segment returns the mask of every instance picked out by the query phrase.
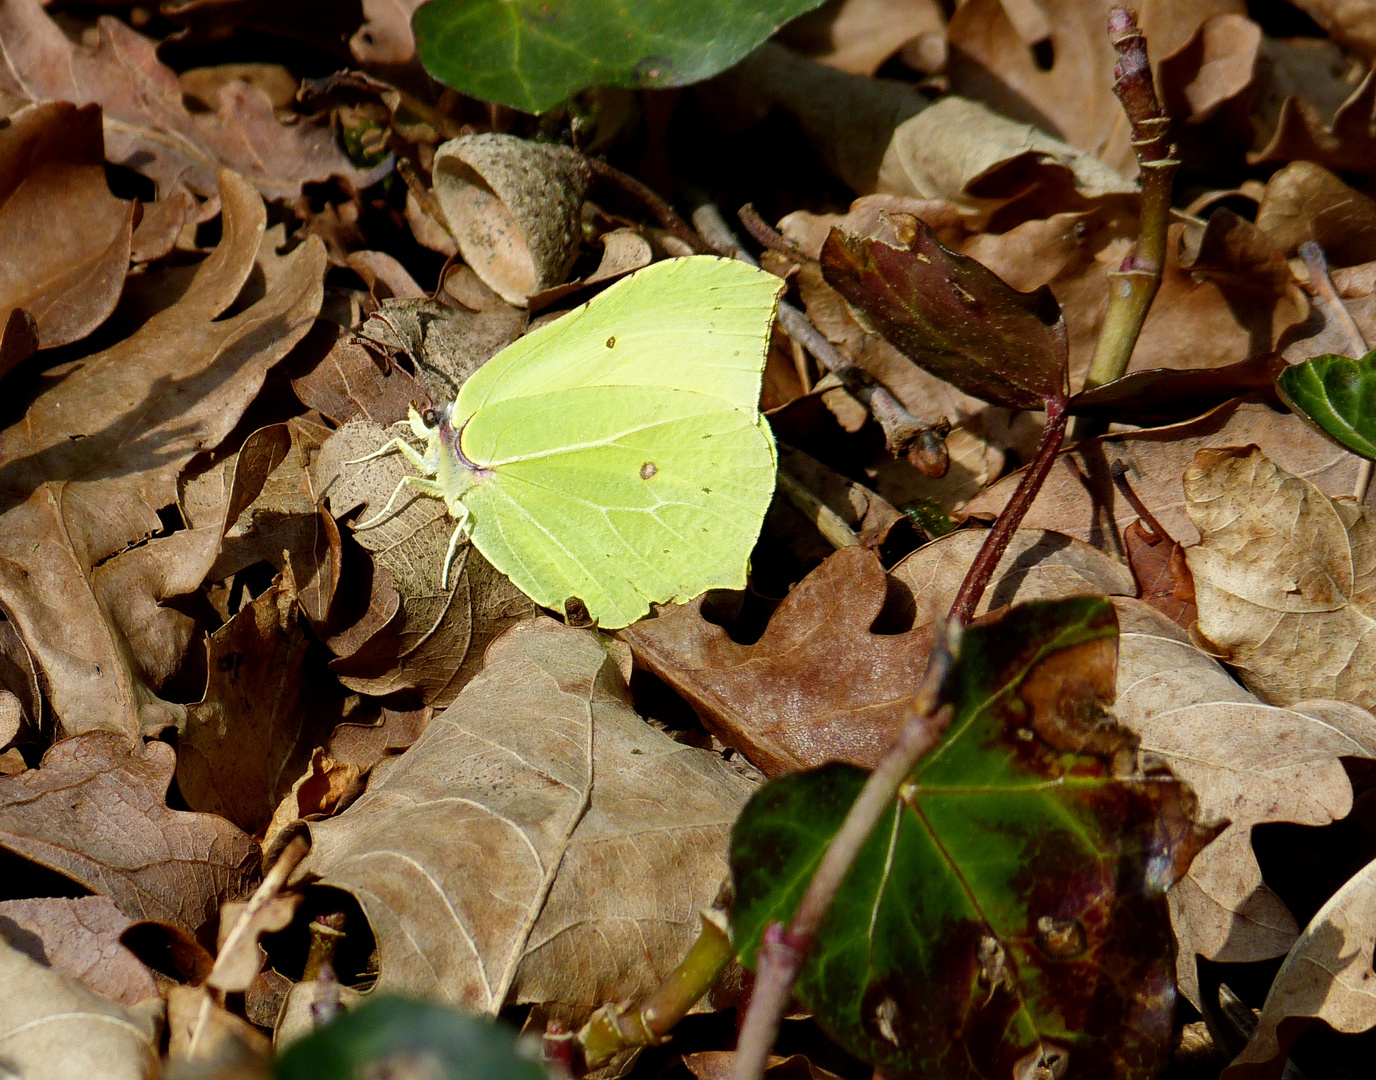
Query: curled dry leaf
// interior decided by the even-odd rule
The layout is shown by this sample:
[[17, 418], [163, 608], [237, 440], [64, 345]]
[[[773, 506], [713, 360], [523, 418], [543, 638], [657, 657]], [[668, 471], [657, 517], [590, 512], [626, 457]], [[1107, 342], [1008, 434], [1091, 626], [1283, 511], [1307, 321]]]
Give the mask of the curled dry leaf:
[[833, 0], [787, 24], [778, 39], [808, 58], [849, 74], [871, 76], [889, 59], [911, 42], [928, 34], [944, 38], [945, 16], [938, 0]]
[[1184, 477], [1186, 508], [1201, 534], [1200, 542], [1185, 551], [1195, 581], [1201, 637], [1236, 670], [1246, 685], [1264, 699], [1282, 705], [1319, 697], [1346, 700], [1367, 709], [1376, 707], [1376, 647], [1370, 631], [1376, 575], [1376, 527], [1367, 508], [1346, 499], [1331, 499], [1306, 480], [1282, 470], [1256, 447], [1199, 450]]
[[[1136, 175], [1136, 162], [1123, 109], [1112, 93], [1115, 52], [1105, 30], [1111, 0], [1039, 0], [1035, 3], [1004, 4], [999, 0], [969, 0], [956, 10], [948, 29], [951, 50], [950, 71], [953, 91], [984, 101], [1003, 114], [1054, 131], [1069, 144], [1096, 157], [1128, 176]], [[1150, 44], [1151, 58], [1157, 62], [1186, 44], [1204, 20], [1219, 14], [1246, 12], [1237, 0], [1197, 0], [1187, 3], [1148, 0], [1138, 6], [1141, 26]], [[1049, 47], [1050, 66], [1038, 61], [1034, 46]]]
[[108, 732], [94, 732], [60, 741], [45, 753], [41, 766], [14, 777], [0, 778], [0, 846], [56, 871], [109, 898], [131, 917], [166, 921], [194, 936], [217, 917], [221, 900], [247, 894], [258, 872], [259, 852], [251, 838], [218, 816], [170, 810], [164, 800], [175, 769], [174, 751], [165, 743], [136, 744]]
[[40, 0], [8, 0], [0, 12], [0, 89], [32, 101], [54, 100], [99, 104], [104, 112], [107, 155], [111, 161], [134, 169], [154, 180], [162, 197], [170, 195], [180, 181], [199, 196], [213, 199], [217, 192], [217, 170], [223, 166], [242, 172], [269, 198], [291, 198], [300, 194], [302, 184], [341, 176], [358, 190], [381, 178], [391, 164], [368, 171], [356, 169], [336, 144], [331, 130], [304, 121], [287, 127], [275, 118], [272, 101], [262, 89], [237, 79], [220, 87], [215, 112], [192, 114], [186, 109], [177, 75], [156, 57], [156, 43], [110, 15], [98, 18], [95, 46], [72, 42], [45, 12]]
[[1342, 702], [1310, 701], [1289, 709], [1267, 705], [1242, 689], [1220, 665], [1192, 645], [1185, 631], [1158, 612], [1135, 600], [1115, 600], [1121, 629], [1116, 717], [1140, 737], [1142, 751], [1164, 756], [1174, 773], [1196, 791], [1202, 823], [1228, 826], [1193, 862], [1188, 875], [1168, 894], [1179, 950], [1178, 976], [1183, 993], [1199, 1005], [1195, 955], [1222, 962], [1251, 962], [1285, 954], [1299, 929], [1281, 900], [1265, 885], [1251, 845], [1252, 827], [1271, 820], [1321, 826], [1346, 815], [1352, 806], [1352, 790], [1341, 757], [1376, 757], [1376, 717]]
[[186, 725], [178, 741], [177, 782], [190, 809], [223, 816], [250, 834], [260, 835], [297, 777], [307, 768], [313, 749], [325, 742], [334, 721], [322, 706], [327, 697], [311, 693], [312, 683], [306, 664], [308, 642], [298, 620], [295, 584], [288, 569], [272, 585], [207, 639], [207, 686], [202, 700], [187, 706]]
[[[983, 531], [962, 531], [921, 548], [886, 576], [875, 554], [856, 545], [836, 552], [789, 593], [756, 643], [746, 646], [733, 643], [725, 629], [703, 618], [703, 599], [630, 626], [619, 635], [631, 645], [638, 663], [669, 684], [692, 705], [710, 731], [768, 775], [810, 768], [834, 759], [872, 768], [897, 734], [925, 666], [936, 622], [944, 617], [983, 538]], [[1004, 555], [983, 607], [1011, 603], [1032, 588], [1039, 598], [1132, 591], [1131, 576], [1110, 557], [1068, 538], [1022, 531]], [[907, 632], [875, 632], [876, 621], [909, 623]]]
[[84, 338], [112, 313], [121, 293], [129, 263], [135, 204], [115, 197], [107, 188], [100, 110], [94, 106], [79, 108], [67, 102], [45, 102], [19, 110], [0, 131], [0, 233], [6, 236], [6, 257], [0, 264], [0, 325], [6, 324], [17, 308], [33, 317], [38, 348], [51, 348]]
[[1351, 3], [1346, 0], [1295, 0], [1295, 5], [1312, 17], [1321, 27], [1337, 41], [1352, 51], [1368, 59], [1376, 57], [1376, 13], [1367, 5], [1360, 3]]
[[[1055, 529], [1118, 555], [1125, 550], [1121, 531], [1137, 518], [1136, 512], [1114, 486], [1110, 473], [1112, 462], [1123, 461], [1132, 487], [1174, 540], [1191, 545], [1199, 534], [1185, 508], [1186, 499], [1181, 478], [1198, 449], [1257, 443], [1286, 471], [1307, 478], [1326, 494], [1351, 493], [1362, 460], [1340, 448], [1291, 413], [1279, 411], [1257, 400], [1242, 399], [1224, 404], [1199, 419], [1158, 428], [1098, 437], [1061, 453], [1021, 527]], [[966, 514], [993, 517], [1006, 502], [1020, 476], [1004, 478], [965, 505]]]
[[509, 1002], [540, 1002], [568, 1020], [602, 1003], [642, 994], [665, 977], [698, 932], [698, 911], [710, 905], [725, 875], [727, 834], [752, 786], [714, 753], [678, 744], [635, 715], [621, 673], [595, 633], [540, 619], [517, 626], [490, 647], [486, 669], [360, 799], [337, 817], [310, 825], [314, 845], [304, 868], [312, 877], [356, 895], [370, 921], [380, 949], [380, 989], [437, 996], [472, 1009], [493, 1013]]
[[858, 194], [885, 193], [948, 201], [976, 221], [986, 220], [993, 211], [1045, 185], [1090, 199], [1135, 192], [1134, 184], [1093, 158], [1030, 125], [1011, 120], [970, 99], [951, 94], [932, 104], [906, 84], [849, 75], [807, 60], [777, 44], [767, 44], [697, 91], [722, 124], [739, 130], [763, 119], [775, 105], [795, 116], [828, 168]]
[[[174, 670], [190, 637], [189, 618], [157, 606], [159, 600], [196, 589], [208, 568], [222, 532], [210, 539], [209, 559], [201, 567], [205, 538], [191, 529], [135, 547], [164, 527], [156, 512], [177, 500], [177, 476], [194, 455], [223, 441], [261, 387], [266, 372], [308, 331], [321, 304], [325, 251], [314, 238], [282, 257], [273, 251], [278, 236], [264, 233], [265, 209], [257, 193], [234, 174], [224, 173], [224, 238], [175, 303], [151, 316], [131, 336], [99, 353], [57, 368], [20, 421], [0, 433], [0, 552], [0, 599], [44, 671], [54, 711], [68, 733], [97, 727], [133, 733], [175, 720], [175, 712], [157, 704], [153, 689]], [[263, 290], [255, 301], [222, 318], [253, 274], [262, 274]]]
[[[441, 500], [401, 494], [394, 515], [354, 534], [354, 539], [373, 555], [375, 605], [385, 611], [398, 605], [382, 629], [356, 645], [351, 637], [347, 654], [339, 642], [330, 643], [342, 655], [330, 666], [349, 688], [380, 696], [405, 688], [417, 688], [425, 704], [444, 708], [481, 666], [484, 648], [505, 628], [535, 613], [535, 605], [469, 545], [461, 546], [450, 574], [450, 589], [440, 589], [443, 564], [454, 525]], [[392, 434], [366, 421], [353, 421], [340, 429], [323, 445], [315, 465], [315, 487], [337, 516], [349, 515], [362, 504], [367, 507], [355, 520], [365, 520], [380, 509], [410, 468], [399, 453], [359, 465], [346, 464], [380, 447]], [[400, 597], [395, 603], [385, 596], [388, 590]]]
[[1376, 259], [1376, 201], [1349, 186], [1327, 169], [1308, 161], [1296, 161], [1275, 173], [1268, 182], [1257, 212], [1256, 226], [1270, 236], [1280, 250], [1291, 257], [1305, 241], [1317, 243], [1330, 263], [1337, 266], [1348, 266]]
[[0, 901], [0, 939], [42, 965], [78, 979], [88, 989], [110, 1001], [130, 1007], [159, 995], [159, 986], [151, 971], [120, 941], [120, 936], [133, 921], [104, 896], [89, 896], [72, 899], [59, 897]]
[[1376, 971], [1371, 960], [1376, 943], [1376, 861], [1355, 874], [1318, 912], [1296, 942], [1274, 980], [1248, 1045], [1223, 1074], [1224, 1080], [1280, 1080], [1289, 1051], [1299, 1035], [1320, 1022], [1337, 1031], [1356, 1035], [1376, 1027]]
[[406, 417], [409, 404], [423, 404], [425, 391], [409, 373], [392, 363], [373, 346], [341, 327], [335, 331], [335, 339], [329, 350], [311, 369], [292, 379], [292, 388], [302, 403], [340, 425], [354, 419], [366, 419], [384, 427]]
[[464, 260], [488, 286], [513, 305], [524, 306], [532, 295], [562, 284], [579, 252], [582, 198], [591, 179], [591, 170], [580, 154], [564, 146], [524, 140], [510, 135], [490, 133], [463, 136], [442, 144], [435, 152], [433, 171], [434, 192]]
[[107, 1080], [153, 1080], [161, 1073], [157, 1045], [158, 1025], [152, 1010], [133, 1012], [92, 992], [73, 977], [41, 963], [0, 940], [0, 1036], [6, 1070], [27, 1080], [57, 1080], [68, 1077], [100, 1077]]
[[1334, 171], [1369, 175], [1376, 171], [1376, 137], [1371, 129], [1376, 106], [1376, 73], [1368, 75], [1335, 112], [1330, 125], [1326, 123], [1317, 108], [1303, 97], [1291, 96], [1284, 101], [1276, 128], [1266, 146], [1258, 152], [1248, 155], [1248, 161], [1257, 164], [1298, 160], [1309, 161]]

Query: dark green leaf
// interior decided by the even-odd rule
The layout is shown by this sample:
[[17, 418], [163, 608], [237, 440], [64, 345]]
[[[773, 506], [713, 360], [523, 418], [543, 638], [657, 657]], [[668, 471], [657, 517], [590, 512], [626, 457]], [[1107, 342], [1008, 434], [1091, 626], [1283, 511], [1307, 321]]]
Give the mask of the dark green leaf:
[[820, 254], [825, 280], [845, 297], [867, 328], [887, 340], [918, 365], [972, 395], [1012, 408], [1041, 409], [1046, 401], [1063, 401], [1068, 393], [1068, 339], [1060, 309], [1047, 287], [1028, 294], [1015, 290], [978, 261], [946, 249], [921, 221], [908, 215], [893, 215], [903, 233], [912, 225], [908, 248], [894, 247], [877, 240], [853, 236], [832, 228]]
[[461, 1014], [444, 1006], [392, 996], [382, 996], [340, 1017], [290, 1046], [277, 1061], [274, 1080], [355, 1080], [367, 1076], [421, 1076], [444, 1080], [549, 1080], [531, 1053], [518, 1046], [516, 1032], [503, 1024]]
[[1315, 357], [1285, 370], [1276, 381], [1277, 390], [1293, 411], [1310, 421], [1324, 433], [1351, 451], [1366, 458], [1376, 460], [1376, 350], [1359, 360], [1333, 355]]
[[[917, 767], [844, 883], [796, 985], [799, 998], [842, 1045], [890, 1075], [939, 1080], [999, 1080], [1032, 1075], [1037, 1059], [1069, 1054], [1068, 1078], [1146, 1080], [1165, 1063], [1174, 1005], [1174, 963], [1165, 894], [1203, 838], [1190, 823], [1191, 793], [1167, 774], [1137, 771], [1134, 738], [1103, 713], [1116, 676], [1116, 615], [1107, 600], [1085, 598], [1019, 606], [992, 623], [970, 628], [946, 691], [954, 718], [943, 740]], [[857, 767], [833, 764], [769, 781], [748, 805], [733, 832], [731, 860], [736, 890], [733, 932], [743, 960], [752, 966], [764, 926], [789, 919], [818, 861], [867, 775]]]
[[419, 56], [429, 73], [464, 94], [534, 113], [546, 111], [581, 90], [597, 86], [660, 89], [704, 80], [736, 63], [788, 21], [820, 5], [820, 0], [638, 0], [630, 5], [621, 0], [431, 0], [416, 12], [413, 22]]

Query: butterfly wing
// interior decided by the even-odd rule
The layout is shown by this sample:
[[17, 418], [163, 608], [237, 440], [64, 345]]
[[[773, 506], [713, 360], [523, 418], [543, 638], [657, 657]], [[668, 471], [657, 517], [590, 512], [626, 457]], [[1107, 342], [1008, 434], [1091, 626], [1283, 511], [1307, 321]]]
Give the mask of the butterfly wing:
[[651, 602], [686, 601], [710, 589], [744, 587], [747, 562], [775, 484], [775, 450], [767, 423], [715, 396], [659, 386], [580, 386], [488, 404], [474, 414], [463, 434], [464, 455], [489, 470], [462, 497], [471, 512], [472, 542], [538, 604], [562, 611], [569, 597], [579, 597], [602, 627], [613, 630], [646, 615]]
[[496, 402], [567, 389], [594, 386], [635, 386], [690, 391], [719, 398], [754, 417], [758, 407], [761, 373], [781, 284], [780, 279], [741, 262], [706, 255], [660, 261], [614, 284], [585, 305], [522, 337], [482, 366], [461, 388], [455, 411], [455, 425]]

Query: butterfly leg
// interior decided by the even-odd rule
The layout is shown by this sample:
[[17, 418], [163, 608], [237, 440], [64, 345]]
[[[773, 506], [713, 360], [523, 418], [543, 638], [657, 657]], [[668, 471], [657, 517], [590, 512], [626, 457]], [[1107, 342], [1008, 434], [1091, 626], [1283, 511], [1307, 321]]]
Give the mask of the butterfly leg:
[[439, 498], [444, 498], [444, 489], [434, 482], [420, 477], [407, 475], [400, 480], [384, 507], [380, 512], [354, 526], [354, 532], [372, 527], [389, 516], [389, 513], [403, 489], [409, 485], [424, 495]]
[[345, 465], [355, 465], [377, 459], [399, 450], [412, 466], [425, 475], [434, 475], [437, 466], [401, 438], [393, 438], [376, 450], [362, 457], [344, 462]]
[[442, 590], [447, 590], [451, 564], [459, 542], [468, 536], [467, 526], [470, 514], [468, 508], [459, 502], [457, 520], [449, 542], [443, 565], [441, 584]]

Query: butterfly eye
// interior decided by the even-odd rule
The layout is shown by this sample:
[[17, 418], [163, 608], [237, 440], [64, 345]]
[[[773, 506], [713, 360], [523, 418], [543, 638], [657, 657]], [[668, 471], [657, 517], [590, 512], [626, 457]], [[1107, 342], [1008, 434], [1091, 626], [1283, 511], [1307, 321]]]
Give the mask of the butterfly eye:
[[425, 411], [422, 415], [422, 420], [425, 425], [430, 428], [434, 428], [439, 426], [440, 420], [439, 414], [433, 407]]

